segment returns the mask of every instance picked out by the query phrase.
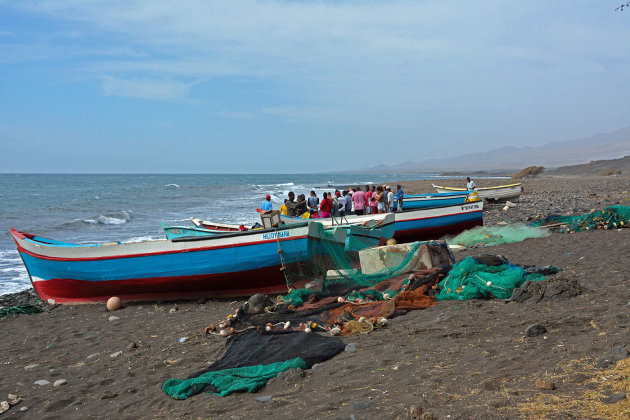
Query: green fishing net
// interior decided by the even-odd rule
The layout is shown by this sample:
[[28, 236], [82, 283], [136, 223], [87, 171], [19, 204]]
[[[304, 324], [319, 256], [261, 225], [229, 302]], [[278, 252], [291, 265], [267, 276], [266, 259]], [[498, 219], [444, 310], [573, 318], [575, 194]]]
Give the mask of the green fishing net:
[[263, 365], [250, 366], [207, 372], [197, 377], [191, 378], [185, 380], [169, 379], [163, 384], [162, 391], [174, 399], [186, 399], [201, 392], [210, 387], [215, 389], [217, 395], [226, 396], [236, 392], [255, 392], [280, 373], [292, 369], [306, 369], [306, 362], [300, 358], [296, 358], [290, 360]]
[[33, 314], [42, 312], [43, 310], [41, 307], [28, 304], [23, 305], [7, 307], [0, 308], [0, 317], [3, 317], [11, 315]]
[[531, 238], [547, 237], [551, 234], [549, 230], [544, 228], [517, 223], [504, 226], [480, 226], [467, 230], [447, 241], [448, 245], [460, 245], [469, 248], [473, 248], [483, 246], [493, 246], [503, 244], [518, 242]]
[[437, 300], [465, 300], [479, 298], [493, 298], [506, 299], [511, 297], [514, 289], [521, 286], [525, 282], [531, 280], [538, 281], [545, 280], [545, 276], [538, 274], [529, 274], [523, 269], [512, 264], [506, 263], [493, 266], [482, 263], [471, 257], [468, 257], [453, 266], [448, 276], [439, 284], [440, 293], [436, 296]]
[[[385, 293], [391, 298], [402, 290], [394, 290], [362, 292], [355, 292], [359, 289], [373, 286], [383, 281], [429, 265], [427, 260], [423, 265], [422, 258], [427, 258], [428, 253], [421, 252], [423, 247], [433, 247], [432, 251], [442, 256], [442, 261], [454, 261], [445, 243], [432, 241], [424, 242], [417, 242], [386, 247], [368, 247], [361, 239], [347, 232], [345, 236], [345, 242], [339, 240], [333, 229], [324, 227], [316, 222], [310, 222], [318, 224], [317, 231], [318, 240], [309, 240], [309, 259], [300, 258], [294, 248], [298, 241], [278, 241], [283, 261], [283, 268], [289, 292], [283, 299], [287, 305], [301, 306], [309, 295], [317, 295], [346, 294], [350, 291], [348, 299], [352, 301], [358, 299], [383, 300]], [[307, 235], [308, 226], [292, 228], [291, 236]], [[403, 285], [409, 284], [409, 278], [404, 280]]]
[[587, 214], [575, 216], [571, 216], [551, 215], [544, 219], [532, 223], [531, 226], [562, 225], [561, 230], [566, 232], [573, 231], [579, 232], [584, 230], [603, 229], [614, 229], [626, 227], [630, 224], [630, 207], [620, 205], [604, 207], [603, 209]]

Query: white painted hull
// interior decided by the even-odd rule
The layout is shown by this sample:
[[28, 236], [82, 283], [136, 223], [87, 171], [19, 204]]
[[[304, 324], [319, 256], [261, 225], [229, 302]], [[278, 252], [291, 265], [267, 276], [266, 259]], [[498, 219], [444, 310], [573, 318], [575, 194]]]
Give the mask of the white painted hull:
[[[475, 190], [481, 199], [504, 201], [508, 200], [517, 202], [523, 190], [522, 186], [519, 182], [518, 184], [513, 184], [495, 187], [477, 188]], [[462, 188], [444, 187], [438, 186], [433, 184], [433, 186], [439, 194], [440, 193], [465, 191], [467, 190]]]

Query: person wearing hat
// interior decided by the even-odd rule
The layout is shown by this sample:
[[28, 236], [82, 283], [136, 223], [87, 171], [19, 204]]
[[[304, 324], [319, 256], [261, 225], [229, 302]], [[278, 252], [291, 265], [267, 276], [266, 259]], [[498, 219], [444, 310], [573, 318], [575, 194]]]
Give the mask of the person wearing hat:
[[270, 195], [266, 195], [265, 200], [263, 200], [261, 204], [260, 209], [264, 211], [272, 210], [271, 196]]

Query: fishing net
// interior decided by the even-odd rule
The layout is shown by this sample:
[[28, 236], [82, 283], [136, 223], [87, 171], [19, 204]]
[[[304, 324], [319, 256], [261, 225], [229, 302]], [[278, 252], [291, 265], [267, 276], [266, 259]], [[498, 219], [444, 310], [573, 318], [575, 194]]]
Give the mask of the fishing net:
[[571, 216], [551, 215], [539, 221], [533, 222], [531, 226], [549, 226], [560, 227], [560, 230], [566, 232], [600, 229], [614, 229], [626, 227], [630, 224], [630, 207], [620, 205], [604, 207], [603, 209], [587, 214], [575, 216]]
[[[366, 228], [365, 232], [354, 233], [341, 227], [325, 228], [320, 223], [312, 222], [316, 224], [315, 238], [309, 240], [308, 259], [300, 258], [300, 254], [295, 247], [300, 245], [298, 241], [279, 241], [279, 247], [283, 260], [283, 269], [289, 291], [282, 299], [285, 304], [295, 307], [302, 307], [308, 298], [347, 295], [346, 300], [352, 302], [377, 301], [392, 298], [410, 284], [412, 271], [431, 267], [451, 264], [454, 260], [445, 242], [434, 241], [369, 248], [370, 243], [364, 239], [367, 234], [378, 238], [373, 229]], [[309, 230], [309, 226], [291, 227], [291, 236], [305, 235]], [[398, 280], [385, 288], [374, 289], [374, 286], [390, 279]]]
[[546, 237], [552, 233], [547, 229], [539, 227], [522, 224], [512, 224], [505, 226], [480, 226], [467, 230], [447, 241], [448, 245], [460, 245], [469, 248], [473, 248], [485, 246], [492, 246], [523, 241], [524, 239]]
[[38, 306], [27, 304], [22, 305], [7, 307], [0, 307], [0, 318], [5, 316], [14, 315], [33, 314], [43, 312], [42, 308]]
[[440, 291], [436, 298], [440, 300], [465, 300], [479, 298], [492, 298], [507, 299], [511, 297], [515, 288], [519, 287], [525, 282], [530, 280], [537, 281], [545, 280], [545, 276], [534, 272], [530, 274], [524, 269], [509, 263], [506, 259], [496, 258], [487, 259], [468, 257], [453, 266], [447, 277], [439, 285]]
[[344, 350], [345, 345], [339, 338], [323, 336], [316, 334], [293, 333], [289, 332], [269, 333], [250, 332], [233, 336], [228, 341], [226, 350], [222, 357], [203, 370], [193, 373], [186, 380], [170, 379], [163, 384], [162, 390], [169, 396], [176, 399], [185, 399], [202, 392], [210, 392], [223, 396], [236, 392], [255, 392], [270, 379], [275, 377], [281, 372], [291, 369], [310, 369], [314, 364], [323, 362]]

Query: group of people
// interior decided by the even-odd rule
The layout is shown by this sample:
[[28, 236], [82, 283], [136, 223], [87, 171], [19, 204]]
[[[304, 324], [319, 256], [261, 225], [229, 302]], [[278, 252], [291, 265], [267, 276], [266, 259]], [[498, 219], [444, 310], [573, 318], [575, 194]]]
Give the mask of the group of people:
[[[297, 196], [291, 191], [281, 207], [281, 213], [288, 216], [318, 218], [341, 217], [352, 214], [361, 215], [392, 212], [396, 209], [401, 212], [404, 197], [404, 193], [401, 185], [397, 185], [397, 192], [395, 194], [389, 186], [373, 186], [365, 185], [365, 192], [359, 187], [341, 191], [337, 190], [333, 193], [324, 192], [321, 201], [313, 190], [307, 199], [304, 194]], [[261, 204], [261, 210], [272, 210], [271, 198], [268, 194]]]

